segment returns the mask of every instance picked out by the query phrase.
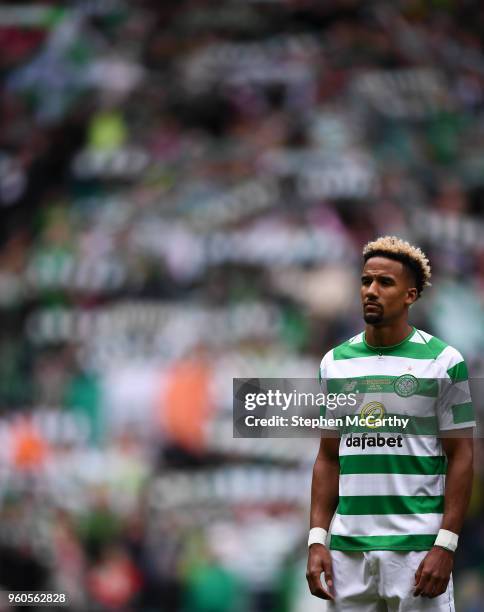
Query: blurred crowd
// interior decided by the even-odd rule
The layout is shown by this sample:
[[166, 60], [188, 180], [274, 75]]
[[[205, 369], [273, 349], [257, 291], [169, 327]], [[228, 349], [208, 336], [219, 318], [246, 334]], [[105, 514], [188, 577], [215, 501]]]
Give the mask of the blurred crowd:
[[[417, 243], [430, 255], [434, 283], [412, 310], [412, 323], [452, 344], [465, 355], [472, 377], [484, 376], [484, 48], [484, 14], [476, 0], [410, 0], [363, 2], [352, 0], [183, 0], [173, 2], [110, 0], [15, 2], [0, 5], [0, 483], [0, 585], [5, 589], [67, 592], [71, 610], [201, 612], [307, 612], [325, 609], [307, 590], [304, 574], [310, 479], [318, 440], [232, 438], [232, 377], [313, 377], [324, 352], [362, 329], [358, 282], [363, 244], [379, 235], [396, 234]], [[455, 581], [460, 612], [484, 611], [484, 443], [477, 439], [475, 490], [456, 561]]]

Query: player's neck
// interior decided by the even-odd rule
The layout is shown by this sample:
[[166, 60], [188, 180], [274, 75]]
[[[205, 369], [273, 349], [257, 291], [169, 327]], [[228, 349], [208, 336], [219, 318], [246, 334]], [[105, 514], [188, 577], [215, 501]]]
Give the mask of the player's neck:
[[412, 328], [407, 321], [402, 321], [398, 326], [394, 324], [385, 326], [375, 326], [367, 324], [365, 328], [365, 339], [367, 343], [372, 346], [390, 346], [395, 345], [403, 341], [411, 333]]

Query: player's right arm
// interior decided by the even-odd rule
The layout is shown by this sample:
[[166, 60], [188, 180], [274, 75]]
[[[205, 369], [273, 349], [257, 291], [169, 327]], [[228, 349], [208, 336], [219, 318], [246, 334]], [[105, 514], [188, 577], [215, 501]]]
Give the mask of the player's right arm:
[[[310, 528], [321, 527], [327, 531], [337, 506], [339, 494], [339, 437], [322, 437], [318, 454], [315, 461], [312, 478], [311, 495]], [[333, 578], [331, 556], [327, 547], [316, 543], [309, 547], [307, 570], [306, 576], [310, 590], [312, 594], [323, 599], [335, 599], [332, 593], [333, 587]], [[323, 588], [321, 580], [322, 572], [329, 590]]]

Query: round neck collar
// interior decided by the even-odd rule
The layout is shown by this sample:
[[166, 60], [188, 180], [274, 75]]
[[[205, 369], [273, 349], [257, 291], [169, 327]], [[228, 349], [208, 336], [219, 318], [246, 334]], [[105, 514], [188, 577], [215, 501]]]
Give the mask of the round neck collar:
[[411, 337], [416, 333], [416, 329], [413, 325], [412, 328], [408, 335], [401, 341], [399, 343], [392, 345], [376, 346], [368, 344], [366, 340], [366, 331], [363, 332], [363, 341], [366, 347], [371, 350], [378, 352], [381, 352], [387, 350], [391, 350], [401, 346], [405, 343], [409, 341]]

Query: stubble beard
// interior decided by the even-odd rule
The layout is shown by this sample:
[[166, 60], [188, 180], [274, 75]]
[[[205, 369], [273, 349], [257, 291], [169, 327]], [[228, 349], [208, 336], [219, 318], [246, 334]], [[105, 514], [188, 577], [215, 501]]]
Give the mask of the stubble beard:
[[383, 311], [379, 311], [378, 313], [364, 313], [364, 319], [365, 323], [372, 325], [376, 325], [382, 322], [383, 322], [384, 315]]

